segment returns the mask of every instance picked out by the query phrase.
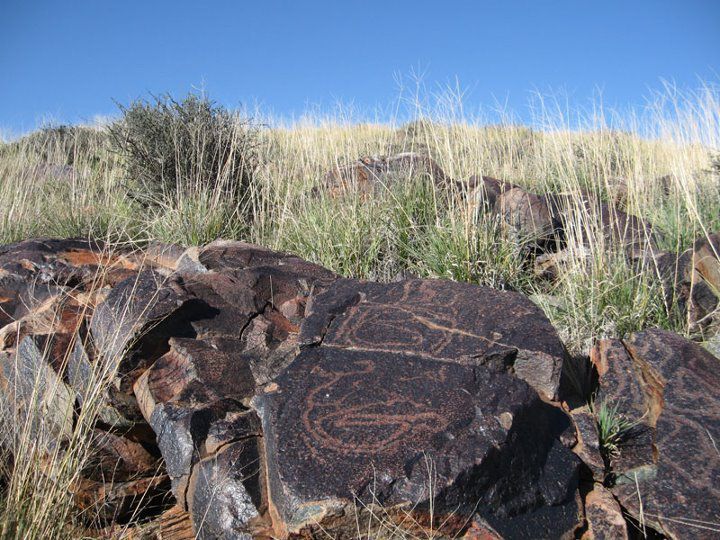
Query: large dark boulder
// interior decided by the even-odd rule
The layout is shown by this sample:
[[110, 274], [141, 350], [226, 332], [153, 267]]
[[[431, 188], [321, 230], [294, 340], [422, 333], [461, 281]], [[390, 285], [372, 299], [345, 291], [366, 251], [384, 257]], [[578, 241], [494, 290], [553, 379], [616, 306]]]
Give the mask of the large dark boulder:
[[448, 281], [412, 280], [388, 284], [341, 279], [313, 296], [300, 332], [301, 344], [306, 345], [321, 343], [325, 346], [416, 354], [441, 361], [475, 365], [486, 365], [510, 371], [527, 382], [548, 399], [556, 399], [566, 352], [556, 332], [541, 310], [522, 294]]
[[[388, 285], [338, 279], [333, 274], [297, 258], [240, 243], [216, 243], [199, 250], [197, 259], [207, 271], [177, 275], [169, 286], [207, 307], [207, 315], [190, 321], [195, 335], [168, 340], [168, 350], [137, 379], [134, 389], [144, 416], [153, 428], [179, 503], [193, 516], [206, 516], [201, 522], [195, 521], [197, 533], [203, 537], [228, 537], [257, 533], [271, 526], [280, 534], [307, 526], [297, 524], [297, 516], [279, 512], [279, 496], [264, 482], [272, 467], [285, 467], [286, 452], [273, 453], [270, 432], [281, 443], [295, 436], [260, 424], [253, 409], [269, 410], [255, 394], [291, 396], [277, 387], [298, 364], [321, 364], [326, 355], [335, 359], [357, 354], [349, 349], [361, 349], [363, 355], [388, 357], [401, 373], [421, 368], [438, 376], [437, 387], [419, 402], [429, 409], [462, 402], [455, 411], [474, 412], [463, 385], [497, 380], [519, 389], [518, 403], [482, 420], [481, 430], [504, 423], [516, 450], [496, 459], [494, 447], [502, 444], [491, 437], [476, 449], [488, 458], [486, 467], [520, 453], [520, 447], [540, 434], [545, 442], [523, 462], [532, 473], [523, 495], [509, 502], [492, 499], [488, 516], [476, 516], [500, 528], [515, 511], [525, 517], [514, 522], [514, 530], [526, 532], [555, 520], [564, 532], [576, 527], [576, 458], [559, 443], [559, 433], [569, 428], [567, 416], [545, 403], [521, 378], [531, 379], [547, 399], [556, 397], [565, 351], [551, 326], [532, 303], [520, 295], [449, 282], [417, 280]], [[396, 512], [410, 503], [465, 505], [465, 519], [452, 521], [457, 532], [463, 529], [474, 515], [468, 499], [480, 495], [466, 492], [472, 476], [431, 499], [419, 499], [420, 464], [404, 489], [383, 501]], [[413, 452], [441, 452], [447, 479], [465, 477], [483, 458], [476, 456], [453, 466], [450, 462], [463, 454], [457, 442], [454, 456], [443, 454], [436, 440], [443, 430], [433, 435], [421, 434]], [[356, 524], [340, 517], [324, 524], [342, 535]], [[463, 439], [468, 418], [462, 417], [446, 436]], [[366, 382], [378, 388], [378, 380], [368, 375], [353, 381], [358, 388]], [[351, 425], [349, 436], [365, 439], [361, 424]], [[353, 479], [337, 478], [337, 484], [355, 491]], [[398, 389], [411, 400], [417, 384]], [[302, 410], [292, 406], [284, 407], [295, 421]], [[401, 470], [397, 456], [387, 456], [395, 464], [394, 474]], [[354, 502], [352, 497], [343, 499], [346, 511]], [[453, 380], [443, 380], [445, 371], [456, 374]], [[488, 387], [488, 396], [503, 394]], [[512, 421], [517, 416], [533, 421]], [[319, 479], [317, 490], [327, 483]]]
[[[378, 536], [401, 530], [416, 536], [500, 538], [622, 537], [628, 533], [621, 512], [670, 537], [703, 537], [718, 521], [718, 411], [720, 380], [717, 360], [695, 344], [668, 332], [647, 331], [622, 340], [600, 340], [591, 357], [598, 378], [594, 404], [608, 403], [627, 422], [609, 453], [592, 408], [576, 408], [567, 416], [559, 403], [572, 397], [560, 381], [570, 367], [563, 344], [544, 314], [522, 294], [440, 280], [410, 280], [385, 284], [346, 279], [295, 256], [239, 242], [220, 241], [190, 250], [158, 244], [143, 251], [114, 254], [84, 242], [40, 241], [0, 247], [0, 303], [7, 308], [0, 332], [0, 412], [17, 422], [3, 424], [3, 446], [11, 449], [23, 426], [45, 430], [45, 452], [61, 452], [91, 404], [95, 407], [91, 432], [94, 454], [70, 488], [80, 508], [112, 524], [136, 513], [167, 516], [182, 535], [202, 538], [319, 537], [356, 538], [359, 530]], [[712, 237], [675, 261], [695, 283], [714, 284], [719, 269]], [[481, 187], [498, 201], [517, 188], [483, 177]], [[103, 379], [102, 393], [92, 392]], [[168, 503], [179, 505], [166, 514]]]
[[[409, 508], [422, 523], [434, 512], [438, 523], [446, 523], [450, 535], [459, 533], [452, 528], [465, 525], [476, 511], [505, 537], [518, 537], [531, 530], [535, 537], [558, 538], [577, 527], [576, 510], [577, 460], [557, 439], [569, 423], [565, 414], [542, 402], [525, 382], [489, 367], [443, 363], [413, 354], [321, 346], [305, 349], [266, 392], [255, 400], [263, 421], [270, 500], [280, 518], [281, 534], [315, 534], [332, 529], [334, 537], [354, 537], [356, 523], [351, 518], [354, 508], [382, 505], [391, 516], [395, 506]], [[535, 520], [532, 513], [543, 508], [557, 516], [554, 521]], [[518, 525], [528, 515], [527, 524]]]

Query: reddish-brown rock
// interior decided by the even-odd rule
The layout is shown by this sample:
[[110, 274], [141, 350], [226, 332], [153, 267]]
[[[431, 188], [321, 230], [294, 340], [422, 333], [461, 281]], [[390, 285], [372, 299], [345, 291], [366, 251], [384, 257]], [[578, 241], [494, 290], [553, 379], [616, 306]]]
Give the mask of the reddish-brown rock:
[[518, 242], [525, 244], [529, 243], [533, 244], [553, 241], [558, 234], [557, 226], [553, 219], [548, 203], [543, 197], [527, 192], [521, 188], [514, 187], [499, 194], [495, 203], [494, 209], [511, 229]]
[[628, 540], [628, 534], [627, 525], [618, 503], [609, 491], [600, 484], [595, 484], [593, 488], [585, 497], [584, 504], [587, 523], [587, 530], [583, 535], [582, 540]]
[[[615, 388], [608, 382], [603, 388], [603, 373], [599, 374], [601, 389], [611, 399], [622, 404], [624, 414], [644, 427], [638, 434], [632, 434], [619, 445], [620, 457], [613, 463], [617, 483], [612, 489], [622, 506], [638, 520], [642, 514], [647, 525], [673, 538], [706, 538], [719, 531], [720, 515], [720, 454], [716, 443], [720, 438], [720, 364], [715, 357], [698, 345], [670, 332], [658, 330], [651, 330], [635, 334], [621, 342], [606, 343], [595, 353], [603, 359], [595, 364], [627, 366], [614, 372], [624, 374], [626, 384]], [[646, 463], [643, 467], [637, 468], [638, 458]]]

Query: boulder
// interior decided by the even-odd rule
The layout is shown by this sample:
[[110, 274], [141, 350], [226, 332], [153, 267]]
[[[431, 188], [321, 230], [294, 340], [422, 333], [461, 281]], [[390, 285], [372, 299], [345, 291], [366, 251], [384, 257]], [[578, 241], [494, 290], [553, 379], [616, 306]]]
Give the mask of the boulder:
[[519, 187], [515, 187], [504, 191], [499, 194], [495, 203], [494, 209], [510, 228], [514, 237], [522, 244], [533, 244], [538, 245], [545, 249], [549, 243], [553, 245], [560, 232], [559, 223], [555, 221], [551, 213], [549, 205], [545, 198], [528, 192]]
[[522, 294], [448, 281], [410, 280], [389, 284], [383, 284], [346, 279], [340, 279], [311, 297], [309, 308], [300, 330], [300, 344], [307, 345], [321, 343], [325, 346], [406, 353], [424, 356], [442, 361], [474, 365], [486, 365], [510, 371], [527, 382], [548, 399], [557, 399], [566, 351], [556, 332], [541, 310]]
[[[607, 397], [621, 404], [622, 413], [642, 428], [627, 435], [619, 446], [620, 458], [613, 465], [616, 483], [612, 490], [622, 506], [638, 521], [642, 515], [647, 525], [672, 538], [705, 538], [719, 530], [720, 516], [720, 453], [716, 442], [720, 439], [720, 365], [714, 356], [697, 344], [670, 332], [659, 330], [647, 330], [621, 341], [602, 342], [594, 352], [596, 365], [609, 367], [605, 373], [600, 373], [600, 386]], [[615, 387], [609, 380], [625, 381], [624, 385]], [[640, 459], [645, 463], [642, 467], [637, 467]], [[627, 451], [631, 459], [622, 458]]]
[[[523, 530], [535, 529], [536, 537], [559, 537], [573, 530], [577, 524], [577, 460], [557, 439], [568, 424], [566, 415], [543, 402], [525, 382], [489, 367], [437, 361], [430, 358], [401, 351], [354, 350], [324, 345], [306, 348], [254, 403], [262, 417], [271, 510], [277, 517], [278, 534], [308, 535], [331, 531], [334, 537], [353, 537], [355, 530], [354, 511], [380, 504], [391, 516], [395, 507], [415, 515], [416, 522], [428, 522], [429, 513], [434, 512], [436, 523], [446, 523], [448, 535], [458, 534], [476, 511], [501, 534], [516, 532], [524, 518]], [[557, 518], [545, 521], [533, 514], [541, 509]]]
[[[297, 342], [298, 322], [303, 318], [306, 299], [315, 283], [334, 278], [334, 274], [294, 257], [239, 243], [216, 243], [200, 250], [198, 258], [208, 271], [182, 277], [177, 283], [184, 293], [204, 306], [205, 313], [191, 322], [193, 338], [170, 338], [169, 350], [137, 379], [134, 388], [143, 413], [157, 435], [158, 445], [166, 464], [178, 502], [194, 516], [198, 536], [207, 538], [233, 537], [265, 528], [264, 502], [259, 463], [261, 433], [259, 419], [247, 406], [258, 385], [268, 383], [274, 374], [292, 359]], [[243, 500], [247, 511], [237, 514]]]
[[[574, 402], [569, 416], [557, 405], [571, 402], [569, 380], [585, 373], [573, 371], [562, 342], [542, 311], [521, 294], [447, 281], [413, 279], [385, 284], [346, 279], [293, 255], [239, 242], [218, 241], [199, 248], [157, 245], [143, 251], [107, 256], [86, 242], [44, 241], [17, 244], [18, 261], [0, 247], [0, 303], [6, 310], [0, 348], [0, 412], [21, 420], [30, 407], [44, 411], [41, 422], [27, 424], [50, 435], [48, 450], [60, 448], [92, 400], [99, 413], [92, 431], [94, 456], [79, 473], [72, 490], [81, 509], [111, 524], [139, 511], [181, 538], [317, 537], [356, 538], [360, 529], [372, 537], [404, 533], [419, 537], [512, 538], [626, 537], [629, 533], [621, 512], [670, 538], [691, 538], [716, 533], [720, 467], [718, 413], [720, 379], [717, 360], [694, 343], [668, 332], [646, 331], [622, 340], [600, 340], [590, 355], [597, 377], [594, 405], [606, 404], [625, 422], [612, 453], [602, 446], [595, 412]], [[681, 269], [674, 283], [692, 283], [686, 303], [712, 320], [712, 297], [697, 296], [699, 282], [712, 292], [719, 269], [714, 236], [678, 257], [666, 253], [660, 272]], [[475, 187], [496, 206], [516, 195], [532, 209], [531, 198], [518, 187], [482, 176]], [[103, 274], [106, 264], [122, 270], [105, 280], [90, 277]], [[16, 423], [3, 426], [3, 436], [17, 437]], [[537, 196], [553, 218], [553, 200]], [[101, 395], [93, 390], [104, 379]]]
[[428, 156], [412, 152], [407, 152], [389, 156], [377, 156], [365, 157], [346, 165], [336, 167], [326, 174], [323, 180], [323, 187], [331, 196], [336, 197], [351, 192], [361, 193], [364, 197], [374, 193], [380, 193], [415, 178], [424, 178], [429, 180], [438, 187], [445, 188], [449, 187], [449, 181], [444, 172], [434, 160]]

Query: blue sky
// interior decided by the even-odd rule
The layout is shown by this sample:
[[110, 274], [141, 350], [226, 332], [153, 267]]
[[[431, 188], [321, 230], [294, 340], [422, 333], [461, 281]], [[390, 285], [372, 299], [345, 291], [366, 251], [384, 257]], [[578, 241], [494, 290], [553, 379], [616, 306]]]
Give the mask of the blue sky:
[[563, 92], [575, 103], [584, 104], [599, 88], [606, 104], [620, 107], [637, 105], [666, 78], [683, 87], [696, 87], [699, 79], [718, 83], [720, 68], [720, 0], [572, 1], [314, 1], [257, 1], [0, 0], [0, 127], [17, 133], [33, 128], [46, 117], [62, 122], [90, 121], [95, 115], [116, 114], [115, 100], [125, 103], [154, 91], [182, 95], [192, 88], [204, 87], [211, 98], [232, 107], [257, 103], [280, 117], [295, 117], [314, 106], [326, 111], [339, 101], [365, 112], [390, 105], [399, 97], [398, 75], [409, 83], [409, 73], [421, 73], [429, 91], [459, 79], [468, 108], [500, 102], [521, 112], [533, 90]]

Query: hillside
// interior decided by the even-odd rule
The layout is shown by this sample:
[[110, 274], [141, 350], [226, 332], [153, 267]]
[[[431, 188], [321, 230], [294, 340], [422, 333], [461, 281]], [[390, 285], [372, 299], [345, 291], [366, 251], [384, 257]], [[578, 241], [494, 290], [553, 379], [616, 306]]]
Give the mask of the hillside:
[[[122, 109], [123, 117], [106, 127], [53, 126], [0, 145], [0, 316], [4, 373], [0, 373], [3, 425], [0, 464], [0, 537], [73, 535], [178, 538], [207, 519], [206, 539], [259, 534], [320, 536], [324, 528], [348, 539], [367, 527], [367, 537], [526, 537], [534, 530], [580, 537], [613, 521], [628, 534], [685, 538], [716, 530], [716, 458], [706, 439], [720, 427], [715, 382], [720, 372], [720, 100], [708, 89], [660, 108], [611, 122], [600, 112], [580, 123], [545, 112], [533, 128], [511, 123], [490, 125], [418, 110], [418, 120], [398, 125], [316, 120], [287, 126], [259, 124], [190, 95], [184, 102], [141, 102]], [[222, 491], [221, 472], [238, 478], [251, 452], [264, 479], [244, 495]], [[680, 460], [704, 479], [705, 496], [674, 470]], [[385, 467], [372, 490], [365, 454]], [[672, 489], [698, 504], [682, 513], [671, 496]], [[694, 443], [697, 455], [672, 445], [678, 432]], [[325, 402], [319, 392], [333, 380], [341, 397]], [[126, 490], [94, 501], [102, 483]], [[84, 360], [81, 383], [72, 374], [78, 353]], [[417, 456], [428, 451], [440, 465], [420, 465]], [[439, 494], [424, 484], [428, 476], [442, 478]], [[177, 536], [156, 532], [177, 519]], [[217, 508], [209, 493], [216, 489], [225, 497]], [[634, 497], [647, 487], [646, 507]], [[695, 404], [703, 413], [698, 419], [686, 411]], [[237, 355], [254, 360], [240, 370]], [[37, 377], [21, 377], [18, 362]], [[308, 440], [308, 455], [294, 444]], [[496, 479], [495, 468], [513, 482]], [[350, 487], [363, 493], [353, 502]], [[152, 504], [136, 504], [145, 493]]]

